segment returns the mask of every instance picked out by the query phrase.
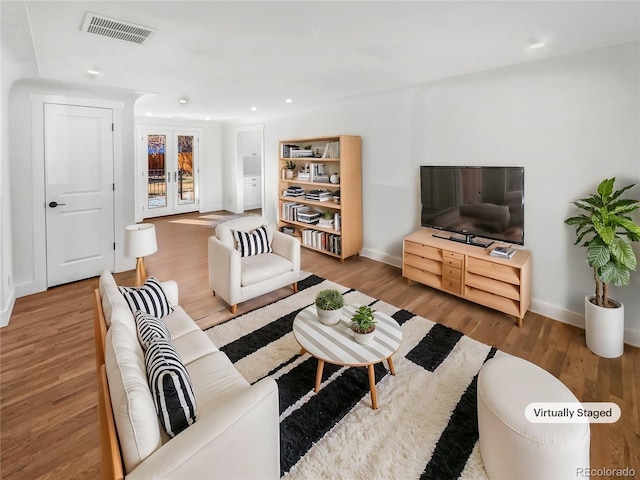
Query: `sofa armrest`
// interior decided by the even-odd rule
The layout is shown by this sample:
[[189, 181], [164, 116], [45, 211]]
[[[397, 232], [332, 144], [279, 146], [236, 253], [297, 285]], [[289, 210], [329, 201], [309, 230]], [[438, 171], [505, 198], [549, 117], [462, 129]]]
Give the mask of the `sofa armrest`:
[[223, 404], [213, 405], [192, 425], [165, 444], [146, 459], [126, 476], [127, 480], [172, 478], [173, 479], [223, 479], [280, 478], [279, 408], [277, 384], [272, 378], [265, 378], [233, 397]]
[[213, 236], [209, 237], [208, 246], [209, 280], [209, 287], [218, 295], [219, 295], [231, 305], [239, 303], [241, 298], [240, 290], [241, 286], [241, 260], [240, 253], [235, 249], [226, 245], [217, 238]]
[[176, 281], [171, 280], [161, 282], [164, 291], [168, 301], [171, 306], [175, 306], [179, 304], [178, 286]]
[[300, 241], [291, 235], [285, 234], [276, 230], [273, 237], [272, 246], [273, 252], [282, 257], [287, 259], [293, 263], [295, 272], [299, 272], [300, 268]]

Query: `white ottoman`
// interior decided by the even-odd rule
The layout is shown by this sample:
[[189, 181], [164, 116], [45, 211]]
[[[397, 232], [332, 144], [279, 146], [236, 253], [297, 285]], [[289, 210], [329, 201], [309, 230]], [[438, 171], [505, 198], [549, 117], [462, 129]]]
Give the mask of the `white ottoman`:
[[477, 400], [480, 452], [485, 469], [491, 480], [511, 480], [530, 479], [553, 480], [582, 478], [577, 475], [578, 469], [589, 468], [590, 431], [588, 423], [530, 423], [525, 416], [525, 409], [531, 402], [579, 402], [565, 385], [548, 372], [525, 360], [511, 356], [501, 356], [487, 361], [479, 373], [477, 385]]

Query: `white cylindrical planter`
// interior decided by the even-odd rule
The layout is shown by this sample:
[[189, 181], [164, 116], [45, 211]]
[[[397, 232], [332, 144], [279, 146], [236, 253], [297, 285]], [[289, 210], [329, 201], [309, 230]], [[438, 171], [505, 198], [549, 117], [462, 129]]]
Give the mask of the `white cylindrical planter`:
[[608, 299], [619, 306], [618, 308], [606, 308], [597, 306], [590, 301], [594, 296], [585, 296], [585, 322], [586, 344], [589, 349], [594, 353], [605, 358], [615, 358], [623, 355], [624, 345], [624, 305], [616, 300]]
[[317, 316], [321, 323], [328, 326], [333, 326], [339, 323], [343, 309], [342, 308], [335, 310], [327, 310], [321, 309], [316, 306]]
[[372, 331], [368, 333], [362, 333], [354, 331], [353, 332], [354, 338], [356, 342], [362, 344], [366, 344], [370, 343], [373, 339], [374, 338], [375, 330]]

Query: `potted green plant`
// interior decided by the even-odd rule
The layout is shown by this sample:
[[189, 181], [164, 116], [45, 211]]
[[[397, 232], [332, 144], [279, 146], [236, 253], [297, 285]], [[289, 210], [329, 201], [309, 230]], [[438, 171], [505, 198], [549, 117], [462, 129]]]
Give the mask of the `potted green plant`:
[[344, 304], [344, 298], [338, 290], [331, 289], [320, 290], [316, 296], [315, 301], [317, 315], [322, 324], [331, 326], [335, 325], [339, 322]]
[[572, 203], [581, 210], [580, 215], [567, 218], [565, 223], [576, 227], [576, 244], [586, 248], [588, 264], [592, 267], [595, 283], [595, 293], [585, 297], [585, 330], [587, 347], [593, 352], [603, 357], [614, 358], [622, 355], [624, 346], [624, 304], [609, 297], [609, 285], [626, 286], [630, 284], [630, 272], [637, 268], [637, 260], [630, 243], [640, 240], [640, 226], [635, 223], [629, 214], [638, 209], [637, 200], [619, 198], [623, 193], [636, 185], [632, 184], [614, 191], [615, 178], [603, 180], [597, 188], [597, 192]]
[[373, 310], [369, 306], [361, 305], [355, 312], [351, 319], [350, 326], [354, 333], [354, 337], [357, 342], [363, 344], [369, 343], [373, 339], [376, 322], [373, 314]]
[[291, 160], [287, 160], [285, 165], [286, 169], [286, 178], [291, 179], [292, 179], [294, 175], [294, 171], [296, 167], [295, 161]]

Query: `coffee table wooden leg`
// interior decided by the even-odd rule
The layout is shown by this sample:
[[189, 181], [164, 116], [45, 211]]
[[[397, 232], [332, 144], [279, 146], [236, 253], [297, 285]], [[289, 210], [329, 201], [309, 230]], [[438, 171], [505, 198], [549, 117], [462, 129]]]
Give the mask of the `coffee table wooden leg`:
[[306, 352], [307, 351], [303, 348], [301, 348], [300, 351], [299, 355], [301, 356], [305, 354]]
[[324, 363], [326, 363], [322, 360], [318, 360], [317, 371], [316, 375], [315, 390], [316, 394], [319, 391], [322, 378]]
[[389, 368], [390, 371], [392, 375], [395, 375], [395, 371], [392, 359], [391, 357], [388, 357], [387, 360]]
[[377, 409], [377, 397], [375, 381], [374, 365], [369, 363], [368, 368], [368, 375], [369, 379], [371, 396], [372, 406], [373, 409]]

